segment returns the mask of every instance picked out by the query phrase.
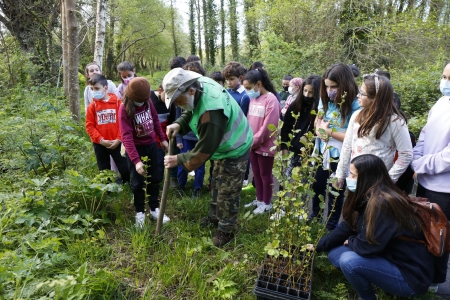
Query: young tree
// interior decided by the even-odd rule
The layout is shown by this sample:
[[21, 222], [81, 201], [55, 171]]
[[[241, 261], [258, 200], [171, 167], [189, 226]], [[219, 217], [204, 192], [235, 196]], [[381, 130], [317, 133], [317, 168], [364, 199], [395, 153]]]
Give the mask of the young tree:
[[208, 7], [206, 1], [207, 0], [202, 0], [203, 20], [204, 38], [205, 48], [206, 58], [206, 62], [210, 63], [210, 58], [209, 39], [209, 29], [210, 29], [208, 25]]
[[201, 12], [200, 4], [200, 0], [197, 0], [196, 4], [197, 18], [197, 27], [198, 45], [198, 50], [200, 59], [203, 63], [202, 45], [201, 28], [201, 16], [200, 12]]
[[215, 65], [216, 51], [217, 46], [216, 45], [216, 38], [219, 32], [218, 27], [218, 21], [216, 17], [217, 15], [217, 9], [216, 5], [213, 0], [207, 0], [207, 29], [208, 27], [207, 36], [207, 41], [209, 53], [209, 61], [211, 65]]
[[195, 54], [196, 52], [196, 46], [195, 27], [195, 0], [190, 0], [189, 3], [189, 36], [190, 52], [191, 54]]
[[97, 4], [96, 27], [95, 47], [94, 52], [94, 61], [102, 68], [103, 57], [105, 41], [106, 32], [105, 28], [106, 18], [106, 4], [105, 0], [97, 0]]
[[220, 13], [221, 33], [221, 65], [224, 66], [225, 64], [225, 28], [226, 30], [225, 19], [224, 0], [220, 0]]
[[175, 25], [175, 12], [173, 4], [174, 0], [171, 0], [170, 3], [170, 7], [171, 25], [171, 30], [173, 42], [174, 54], [176, 56], [178, 56], [179, 51], [178, 49], [176, 36], [175, 31], [176, 30]]

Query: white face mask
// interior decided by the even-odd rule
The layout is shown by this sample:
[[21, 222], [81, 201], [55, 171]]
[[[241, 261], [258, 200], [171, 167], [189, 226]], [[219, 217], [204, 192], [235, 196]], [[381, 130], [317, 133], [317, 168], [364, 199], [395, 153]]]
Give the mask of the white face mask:
[[187, 104], [182, 106], [180, 105], [178, 106], [184, 110], [188, 111], [192, 111], [194, 108], [194, 103], [195, 97], [193, 94], [191, 97], [187, 91], [184, 95], [184, 96], [187, 100]]

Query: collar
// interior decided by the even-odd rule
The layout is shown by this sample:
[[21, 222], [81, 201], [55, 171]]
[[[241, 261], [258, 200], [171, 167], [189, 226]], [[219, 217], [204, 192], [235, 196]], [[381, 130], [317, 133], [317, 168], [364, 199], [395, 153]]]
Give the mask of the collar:
[[238, 85], [240, 86], [235, 90], [240, 93], [241, 93], [245, 91], [245, 89], [242, 85]]
[[198, 106], [197, 105], [203, 93], [203, 83], [199, 82], [198, 81], [199, 85], [199, 89], [198, 87], [195, 93], [194, 100], [194, 106]]

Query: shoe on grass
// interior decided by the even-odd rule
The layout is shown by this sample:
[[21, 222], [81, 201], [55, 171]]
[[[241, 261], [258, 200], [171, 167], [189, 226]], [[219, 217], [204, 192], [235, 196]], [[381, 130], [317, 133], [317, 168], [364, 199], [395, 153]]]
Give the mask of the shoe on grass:
[[253, 201], [249, 203], [244, 205], [245, 208], [251, 207], [255, 206], [256, 207], [261, 205], [265, 203], [261, 201], [259, 201], [256, 199], [254, 200]]
[[283, 217], [284, 217], [286, 213], [285, 212], [282, 208], [280, 211], [281, 212], [277, 212], [271, 215], [270, 220], [278, 220]]
[[136, 218], [135, 226], [138, 228], [144, 228], [145, 222], [145, 213], [143, 212], [138, 212], [136, 215], [135, 220]]
[[435, 293], [439, 292], [438, 291], [439, 285], [437, 284], [432, 284], [434, 283], [430, 284], [429, 289], [428, 287], [428, 291]]
[[234, 239], [234, 233], [227, 233], [220, 230], [218, 230], [216, 234], [212, 239], [213, 243], [216, 247], [221, 247], [228, 243], [229, 242]]
[[248, 186], [248, 180], [243, 180], [243, 185], [244, 187]]
[[[160, 210], [161, 209], [157, 208], [156, 209], [152, 211], [151, 209], [150, 214], [152, 218], [152, 219], [157, 220], [158, 220]], [[165, 224], [170, 221], [170, 218], [168, 217], [164, 214], [163, 218], [163, 222], [161, 223]]]
[[175, 188], [178, 187], [179, 183], [178, 185], [178, 178], [174, 177], [171, 177], [170, 180], [170, 186], [171, 188]]
[[191, 198], [194, 199], [196, 199], [200, 197], [201, 192], [201, 188], [198, 188], [194, 189], [194, 190]]
[[266, 205], [268, 204], [263, 203], [262, 205], [257, 206], [255, 210], [254, 209], [253, 214], [262, 214], [271, 210], [272, 209], [272, 205], [270, 204]]
[[208, 216], [200, 219], [200, 226], [203, 227], [213, 226], [217, 227], [219, 223], [219, 220], [217, 218], [213, 218], [213, 217]]

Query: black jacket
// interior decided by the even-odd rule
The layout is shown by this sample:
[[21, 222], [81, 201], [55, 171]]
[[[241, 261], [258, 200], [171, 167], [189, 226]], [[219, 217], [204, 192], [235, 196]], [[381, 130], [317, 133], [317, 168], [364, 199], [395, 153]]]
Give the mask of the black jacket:
[[328, 235], [322, 238], [319, 242], [316, 249], [318, 251], [328, 251], [336, 247], [343, 245], [344, 241], [348, 239], [348, 247], [358, 254], [364, 257], [371, 257], [378, 256], [383, 258], [396, 265], [411, 289], [418, 294], [426, 293], [433, 277], [434, 271], [433, 263], [434, 257], [427, 249], [424, 245], [414, 242], [407, 242], [396, 237], [401, 236], [406, 236], [418, 240], [424, 240], [423, 232], [412, 232], [399, 227], [398, 222], [390, 216], [380, 212], [377, 218], [374, 237], [378, 244], [370, 244], [366, 239], [366, 228], [364, 220], [365, 206], [359, 214], [357, 221], [357, 231], [353, 231], [347, 222], [343, 221]]
[[284, 122], [280, 133], [282, 142], [281, 147], [282, 150], [287, 150], [288, 148], [285, 143], [290, 141], [289, 134], [291, 134], [293, 129], [299, 129], [300, 131], [294, 135], [292, 139], [291, 144], [289, 151], [293, 152], [296, 154], [300, 154], [300, 149], [304, 146], [300, 141], [300, 139], [305, 133], [314, 129], [314, 121], [311, 120], [311, 114], [312, 104], [308, 106], [306, 105], [304, 106], [300, 115], [296, 121], [292, 114], [292, 110], [293, 104], [291, 103], [288, 108], [284, 117]]

